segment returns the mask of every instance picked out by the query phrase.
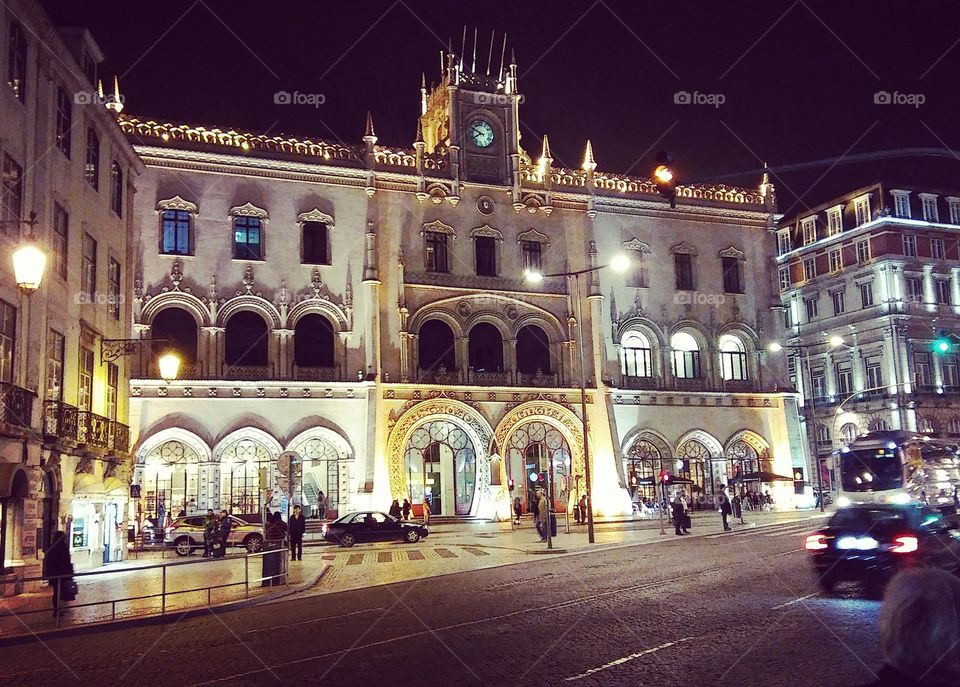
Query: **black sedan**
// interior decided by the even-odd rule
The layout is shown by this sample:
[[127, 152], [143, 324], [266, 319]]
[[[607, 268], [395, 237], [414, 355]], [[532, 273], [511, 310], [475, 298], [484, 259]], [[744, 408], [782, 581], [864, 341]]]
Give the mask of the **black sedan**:
[[960, 532], [950, 527], [939, 511], [919, 504], [858, 504], [837, 510], [824, 529], [806, 537], [805, 548], [810, 553], [819, 585], [824, 592], [831, 593], [837, 583], [845, 581], [861, 581], [872, 595], [876, 595], [896, 572], [903, 567], [922, 566], [942, 568], [952, 572], [960, 572]]
[[385, 513], [368, 511], [349, 513], [325, 525], [323, 529], [323, 536], [326, 541], [339, 544], [345, 547], [350, 547], [359, 542], [399, 541], [414, 543], [429, 535], [427, 527], [421, 524], [401, 521]]

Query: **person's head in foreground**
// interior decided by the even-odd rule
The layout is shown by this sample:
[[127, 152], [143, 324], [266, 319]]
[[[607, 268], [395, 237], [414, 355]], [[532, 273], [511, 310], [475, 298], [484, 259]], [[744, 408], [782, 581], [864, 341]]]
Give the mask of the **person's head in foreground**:
[[960, 579], [946, 571], [920, 568], [903, 571], [895, 576], [885, 592], [879, 619], [881, 645], [889, 667], [918, 684], [934, 686], [960, 684]]

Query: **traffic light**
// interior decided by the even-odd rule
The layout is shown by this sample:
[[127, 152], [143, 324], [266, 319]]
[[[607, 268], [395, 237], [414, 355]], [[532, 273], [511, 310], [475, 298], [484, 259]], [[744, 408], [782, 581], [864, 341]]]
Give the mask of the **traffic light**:
[[946, 355], [952, 353], [955, 347], [955, 344], [952, 338], [945, 331], [938, 331], [935, 339], [932, 344], [932, 349], [935, 354], [942, 355]]
[[653, 179], [659, 192], [662, 196], [670, 201], [671, 208], [676, 208], [676, 179], [675, 174], [672, 168], [673, 155], [665, 151], [661, 151], [657, 153], [656, 159], [657, 165], [654, 170], [653, 175]]
[[671, 480], [671, 473], [665, 470], [661, 470], [660, 475], [660, 480], [661, 484], [665, 485], [669, 485]]

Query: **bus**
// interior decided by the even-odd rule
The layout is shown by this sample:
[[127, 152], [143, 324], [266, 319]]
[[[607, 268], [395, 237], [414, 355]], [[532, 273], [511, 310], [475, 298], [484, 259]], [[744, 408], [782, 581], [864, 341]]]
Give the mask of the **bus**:
[[901, 503], [922, 502], [950, 513], [956, 512], [957, 494], [960, 487], [960, 443], [910, 432], [898, 431], [874, 431], [861, 436], [849, 444], [833, 452], [834, 467], [838, 469], [840, 480], [837, 507], [844, 507], [853, 503]]

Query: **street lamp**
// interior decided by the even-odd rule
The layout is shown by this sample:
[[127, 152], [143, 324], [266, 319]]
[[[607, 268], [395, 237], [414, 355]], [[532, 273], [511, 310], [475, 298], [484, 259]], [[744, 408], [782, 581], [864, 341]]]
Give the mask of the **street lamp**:
[[[807, 435], [810, 455], [816, 469], [820, 508], [821, 512], [825, 511], [822, 473], [816, 431], [816, 413], [815, 396], [812, 372], [810, 361], [810, 349], [823, 344], [787, 344], [786, 346], [774, 340], [767, 345], [767, 350], [772, 353], [779, 353], [786, 348], [797, 353], [799, 358], [805, 365], [810, 381], [809, 386], [804, 385], [810, 392], [803, 394], [808, 401], [810, 410], [807, 422]], [[828, 345], [832, 348], [846, 345], [842, 336], [832, 334], [827, 341]], [[802, 370], [803, 364], [801, 364], [801, 380], [803, 375]], [[800, 358], [800, 353], [805, 354]]]
[[181, 362], [179, 356], [171, 352], [162, 355], [158, 360], [158, 364], [160, 376], [163, 380], [169, 383], [177, 378]]
[[[539, 269], [528, 269], [524, 271], [524, 277], [527, 282], [533, 284], [541, 283], [545, 278], [563, 277], [572, 278], [575, 286], [574, 300], [576, 305], [577, 336], [579, 353], [581, 410], [581, 418], [584, 458], [584, 473], [587, 508], [588, 543], [595, 543], [589, 444], [588, 423], [586, 400], [586, 373], [584, 351], [583, 322], [580, 292], [580, 277], [609, 267], [616, 272], [623, 272], [631, 268], [631, 261], [626, 255], [618, 254], [611, 259], [610, 263], [573, 271], [545, 274]], [[549, 536], [551, 522], [548, 517], [547, 530]]]
[[29, 239], [13, 252], [12, 257], [15, 279], [18, 286], [28, 297], [39, 289], [45, 271], [47, 256], [33, 241]]

